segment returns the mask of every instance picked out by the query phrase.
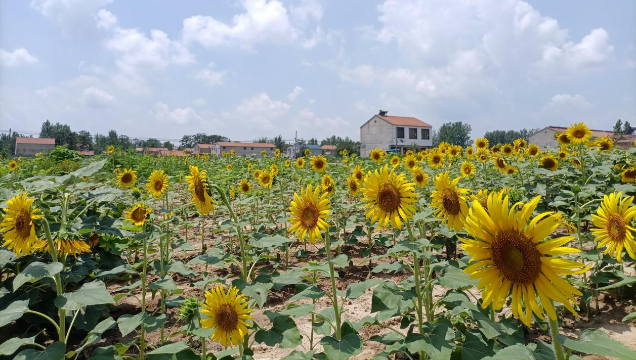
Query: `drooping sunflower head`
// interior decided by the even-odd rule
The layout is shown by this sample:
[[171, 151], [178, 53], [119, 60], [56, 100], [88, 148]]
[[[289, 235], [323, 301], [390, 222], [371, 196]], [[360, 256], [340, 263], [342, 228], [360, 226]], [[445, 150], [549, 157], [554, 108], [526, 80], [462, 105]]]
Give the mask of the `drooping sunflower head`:
[[494, 157], [493, 160], [495, 167], [498, 171], [504, 173], [508, 165], [504, 158], [502, 157], [496, 156], [498, 157]]
[[578, 169], [581, 169], [581, 162], [578, 157], [572, 157], [570, 160], [571, 164]]
[[0, 225], [0, 233], [2, 233], [4, 241], [2, 245], [14, 253], [18, 256], [22, 256], [30, 253], [39, 240], [36, 235], [34, 221], [43, 217], [37, 208], [31, 208], [35, 198], [29, 198], [26, 192], [17, 195], [7, 201], [7, 208], [3, 208], [4, 216]]
[[360, 185], [358, 180], [356, 179], [355, 175], [352, 174], [348, 176], [347, 180], [347, 184], [349, 192], [354, 197], [358, 195], [360, 189]]
[[636, 182], [636, 168], [633, 167], [629, 168], [625, 168], [621, 174], [621, 181], [625, 183], [632, 183]]
[[480, 149], [487, 149], [489, 146], [489, 140], [483, 137], [479, 138], [478, 137], [475, 141], [475, 148]]
[[412, 170], [417, 166], [417, 159], [412, 155], [408, 155], [403, 159], [404, 165], [407, 169]]
[[313, 156], [311, 159], [311, 165], [313, 170], [317, 172], [321, 173], [325, 171], [327, 166], [327, 161], [325, 157], [321, 155], [316, 155], [318, 156]]
[[146, 185], [147, 190], [150, 195], [156, 198], [161, 198], [167, 191], [169, 186], [168, 183], [168, 177], [163, 170], [154, 170], [151, 174]]
[[113, 153], [115, 149], [114, 145], [109, 145], [106, 149], [106, 153], [108, 154], [112, 154]]
[[530, 144], [527, 149], [526, 152], [529, 156], [535, 157], [539, 154], [540, 150], [540, 148], [538, 145], [534, 144]]
[[540, 166], [546, 169], [548, 169], [554, 171], [558, 168], [558, 160], [551, 155], [545, 155], [547, 156], [543, 156], [540, 160]]
[[125, 214], [125, 218], [137, 226], [141, 226], [145, 223], [150, 220], [151, 209], [146, 206], [145, 203], [139, 203], [131, 209]]
[[423, 171], [420, 167], [415, 167], [411, 173], [413, 182], [417, 187], [423, 187], [429, 184], [429, 177], [427, 173]]
[[239, 185], [239, 189], [242, 193], [246, 194], [250, 192], [252, 188], [250, 183], [249, 183], [247, 179], [242, 179], [242, 180]]
[[130, 188], [136, 183], [137, 179], [136, 171], [135, 171], [131, 169], [126, 169], [126, 167], [123, 171], [118, 174], [118, 183], [120, 187], [126, 189]]
[[227, 164], [226, 166], [226, 170], [229, 171], [233, 170], [232, 169], [232, 164]]
[[390, 162], [393, 168], [398, 167], [400, 163], [400, 159], [397, 155], [393, 155], [395, 156], [392, 156]]
[[374, 162], [378, 163], [378, 164], [382, 162], [385, 155], [385, 152], [381, 149], [377, 148], [370, 151], [370, 157]]
[[334, 193], [335, 189], [335, 184], [334, 180], [330, 175], [326, 174], [322, 177], [321, 182], [321, 186], [323, 193], [328, 193], [326, 194], [331, 195]]
[[14, 171], [18, 168], [18, 164], [17, 161], [13, 160], [12, 160], [8, 163], [8, 167], [9, 171], [13, 172]]
[[464, 162], [463, 162], [460, 168], [460, 176], [463, 177], [467, 177], [475, 174], [475, 165], [471, 162], [466, 161]]
[[574, 314], [575, 295], [583, 295], [559, 275], [579, 274], [589, 269], [583, 264], [553, 256], [577, 252], [581, 250], [562, 246], [575, 239], [571, 235], [553, 239], [549, 236], [560, 226], [560, 218], [558, 214], [545, 212], [532, 219], [533, 212], [542, 198], [538, 196], [526, 204], [516, 204], [510, 208], [508, 196], [501, 193], [491, 193], [488, 197], [488, 212], [479, 201], [474, 201], [465, 222], [466, 230], [474, 239], [460, 238], [463, 250], [471, 257], [470, 265], [463, 270], [474, 279], [479, 279], [478, 288], [482, 290], [483, 309], [491, 305], [496, 310], [501, 309], [509, 296], [513, 297], [511, 307], [513, 315], [529, 326], [532, 320], [532, 313], [545, 321], [544, 312], [552, 319], [556, 321], [556, 313], [552, 301], [559, 301]]
[[200, 214], [205, 215], [210, 213], [214, 208], [213, 201], [207, 191], [207, 170], [201, 170], [201, 172], [197, 166], [191, 165], [190, 168], [190, 175], [185, 177], [188, 184], [188, 189], [192, 196], [191, 203], [195, 204], [196, 207]]
[[479, 161], [483, 163], [484, 163], [490, 160], [490, 156], [491, 157], [489, 149], [479, 149], [477, 152], [476, 156]]
[[311, 185], [307, 185], [306, 189], [301, 190], [300, 194], [295, 193], [294, 198], [290, 204], [290, 216], [289, 221], [291, 225], [289, 232], [295, 235], [300, 241], [304, 241], [307, 237], [311, 243], [315, 243], [316, 239], [322, 239], [321, 231], [328, 231], [329, 226], [327, 221], [330, 217], [331, 208], [329, 199], [326, 193], [320, 194], [320, 186], [316, 186], [315, 190]]
[[244, 295], [239, 293], [239, 289], [232, 286], [225, 292], [222, 285], [218, 285], [205, 293], [205, 301], [202, 303], [200, 313], [208, 317], [200, 320], [201, 327], [205, 329], [214, 329], [211, 339], [216, 342], [220, 343], [225, 348], [239, 345], [248, 334], [248, 328], [253, 325], [247, 321], [254, 319], [251, 315], [252, 310], [249, 306], [249, 299]]
[[566, 133], [569, 139], [572, 144], [582, 144], [587, 143], [591, 139], [592, 133], [585, 123], [575, 123], [567, 128]]
[[300, 157], [301, 158], [296, 159], [296, 164], [297, 168], [301, 169], [304, 168], [305, 162], [304, 158]]
[[[87, 242], [80, 240], [74, 240], [62, 239], [60, 240], [55, 240], [54, 245], [56, 248], [56, 253], [59, 258], [63, 259], [70, 255], [71, 255], [77, 259], [77, 255], [84, 253], [91, 253], [91, 248]], [[40, 240], [33, 250], [51, 253], [51, 250], [49, 242], [45, 240]]]
[[428, 155], [428, 163], [430, 168], [434, 169], [438, 169], [443, 167], [445, 163], [444, 156], [444, 155], [437, 151], [430, 151]]
[[364, 177], [364, 173], [360, 165], [356, 165], [353, 170], [352, 173], [358, 182], [362, 182]]
[[363, 197], [362, 201], [365, 202], [366, 216], [372, 223], [378, 223], [379, 228], [388, 228], [389, 224], [396, 229], [401, 229], [402, 221], [407, 221], [412, 217], [415, 212], [415, 205], [417, 194], [414, 188], [415, 184], [409, 182], [404, 174], [396, 174], [393, 170], [389, 171], [387, 164], [380, 169], [376, 169], [374, 173], [370, 172], [364, 177], [364, 181], [362, 189]]
[[279, 169], [277, 165], [276, 164], [272, 164], [270, 167], [270, 171], [273, 177], [277, 176], [279, 173]]
[[271, 188], [273, 183], [273, 176], [270, 172], [266, 170], [262, 170], [260, 174], [259, 180], [259, 184], [263, 187], [272, 189]]
[[633, 196], [623, 197], [621, 192], [615, 193], [604, 196], [603, 201], [597, 210], [597, 214], [592, 214], [593, 223], [595, 227], [591, 231], [598, 243], [598, 248], [607, 246], [604, 252], [616, 257], [617, 261], [622, 263], [622, 254], [624, 248], [632, 259], [636, 259], [636, 243], [634, 239], [634, 232], [636, 229], [631, 225], [632, 219], [636, 218], [636, 206], [632, 206]]
[[432, 202], [430, 206], [436, 208], [435, 212], [437, 217], [442, 220], [442, 224], [446, 224], [455, 231], [460, 231], [463, 227], [464, 220], [468, 212], [466, 197], [469, 191], [468, 189], [460, 188], [457, 186], [461, 178], [459, 177], [451, 181], [448, 171], [436, 175], [434, 183], [436, 188], [431, 194]]

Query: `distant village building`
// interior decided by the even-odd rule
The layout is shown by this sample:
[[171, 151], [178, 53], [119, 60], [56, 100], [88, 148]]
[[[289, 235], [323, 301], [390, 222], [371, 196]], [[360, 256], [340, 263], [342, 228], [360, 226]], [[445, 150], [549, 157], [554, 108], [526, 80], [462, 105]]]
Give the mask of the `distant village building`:
[[196, 144], [193, 149], [193, 154], [211, 154], [215, 146], [215, 144]]
[[82, 156], [87, 157], [93, 156], [95, 155], [93, 150], [76, 150], [77, 154]]
[[629, 149], [627, 148], [635, 147], [636, 135], [628, 135], [622, 134], [624, 135], [618, 135], [614, 136], [614, 143], [615, 147], [618, 147], [624, 149]]
[[259, 155], [262, 151], [266, 151], [268, 155], [273, 155], [275, 149], [275, 145], [271, 143], [257, 143], [235, 142], [219, 142], [214, 145], [213, 153], [220, 157], [223, 152], [230, 153], [233, 149], [236, 155]]
[[[548, 126], [530, 136], [529, 139], [529, 143], [538, 145], [542, 148], [556, 147], [560, 146], [555, 136], [556, 133], [561, 133], [567, 130], [567, 127], [553, 126]], [[615, 133], [613, 131], [597, 130], [592, 130], [592, 140], [601, 137], [614, 137]]]
[[[304, 156], [305, 149], [309, 150], [309, 156], [315, 156], [319, 155], [332, 156], [330, 152], [335, 152], [335, 147], [334, 145], [324, 145], [323, 146], [312, 144], [304, 144], [298, 143], [293, 145], [292, 145], [287, 148], [286, 153], [289, 158], [295, 159]], [[325, 150], [326, 149], [322, 148], [326, 146], [329, 149], [333, 146], [334, 150]], [[327, 151], [330, 154], [326, 154]]]
[[323, 145], [321, 146], [322, 152], [322, 154], [327, 157], [335, 157], [337, 154], [337, 146], [335, 145]]
[[162, 152], [169, 152], [168, 148], [162, 147], [149, 147], [144, 149], [143, 150], [143, 154], [151, 155], [158, 156], [156, 155], [161, 155]]
[[33, 156], [39, 153], [48, 153], [55, 148], [55, 138], [33, 138], [17, 137], [16, 140], [15, 151], [15, 155], [20, 156]]
[[413, 148], [422, 149], [432, 147], [432, 126], [414, 117], [394, 116], [387, 115], [387, 111], [381, 110], [378, 114], [374, 116], [366, 122], [360, 128], [360, 155], [363, 157], [368, 157], [371, 150], [378, 148], [385, 150], [397, 150], [401, 153], [405, 153], [408, 149]]

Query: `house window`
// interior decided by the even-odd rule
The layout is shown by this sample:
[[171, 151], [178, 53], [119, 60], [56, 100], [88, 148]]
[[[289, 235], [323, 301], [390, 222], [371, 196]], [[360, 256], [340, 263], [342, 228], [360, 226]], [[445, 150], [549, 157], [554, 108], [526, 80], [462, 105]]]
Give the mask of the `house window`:
[[397, 128], [397, 133], [396, 137], [402, 139], [404, 138], [404, 127], [397, 127], [396, 130]]
[[417, 139], [417, 129], [415, 128], [409, 128], [409, 139]]
[[422, 139], [425, 140], [429, 140], [430, 138], [430, 130], [428, 129], [422, 129], [421, 134]]
[[254, 150], [254, 147], [251, 147], [251, 150]]
[[242, 148], [245, 150], [248, 148], [246, 147]]
[[222, 149], [225, 150], [226, 148], [226, 146], [223, 146]]

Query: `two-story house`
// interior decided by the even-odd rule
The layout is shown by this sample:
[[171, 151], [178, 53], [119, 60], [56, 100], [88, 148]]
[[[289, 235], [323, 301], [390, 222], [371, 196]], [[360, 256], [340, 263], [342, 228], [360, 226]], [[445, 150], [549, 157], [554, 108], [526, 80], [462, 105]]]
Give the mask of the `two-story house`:
[[381, 110], [378, 114], [374, 116], [366, 122], [360, 128], [360, 155], [364, 157], [368, 157], [370, 151], [376, 148], [380, 148], [384, 150], [397, 150], [401, 153], [405, 153], [409, 149], [413, 148], [422, 149], [432, 147], [432, 126], [414, 117], [394, 116], [387, 115], [387, 111]]

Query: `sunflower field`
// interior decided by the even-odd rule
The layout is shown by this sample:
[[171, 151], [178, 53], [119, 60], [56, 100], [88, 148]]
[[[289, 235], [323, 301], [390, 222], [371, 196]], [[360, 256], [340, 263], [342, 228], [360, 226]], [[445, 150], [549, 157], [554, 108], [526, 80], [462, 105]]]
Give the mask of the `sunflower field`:
[[105, 154], [89, 159], [45, 155], [3, 160], [0, 169], [0, 358], [15, 359], [496, 359], [636, 359], [636, 202], [636, 148], [617, 149], [611, 138], [593, 138], [584, 123], [575, 123], [557, 137], [561, 148], [543, 149], [520, 138], [511, 144], [491, 144], [483, 137], [467, 148], [443, 143], [435, 148], [395, 156], [377, 148], [363, 157], [343, 151], [338, 157], [306, 156], [291, 160], [280, 154], [244, 157], [233, 154], [157, 157], [129, 154], [110, 146]]

